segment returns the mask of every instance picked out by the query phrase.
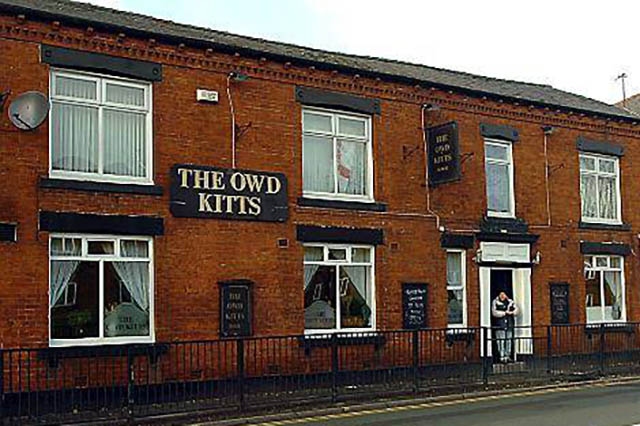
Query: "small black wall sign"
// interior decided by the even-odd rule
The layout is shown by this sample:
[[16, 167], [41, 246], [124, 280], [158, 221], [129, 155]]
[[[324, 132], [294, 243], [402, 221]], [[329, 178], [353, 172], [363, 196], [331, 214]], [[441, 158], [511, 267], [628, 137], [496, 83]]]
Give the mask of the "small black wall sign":
[[172, 167], [171, 174], [170, 209], [172, 214], [177, 217], [207, 218], [283, 222], [288, 219], [287, 180], [285, 174], [235, 169], [227, 169], [193, 165], [177, 164]]
[[248, 280], [233, 280], [219, 283], [220, 287], [220, 300], [221, 304], [220, 311], [220, 333], [221, 337], [244, 337], [252, 335], [251, 316], [252, 318], [252, 301], [251, 292], [253, 283]]
[[551, 324], [569, 324], [569, 285], [566, 283], [550, 283], [550, 297], [551, 319]]
[[403, 322], [403, 329], [418, 329], [427, 327], [427, 306], [428, 284], [424, 283], [402, 283], [402, 300]]
[[451, 122], [427, 129], [428, 151], [429, 185], [433, 186], [457, 180], [460, 178], [460, 161], [458, 137], [458, 127], [456, 122]]

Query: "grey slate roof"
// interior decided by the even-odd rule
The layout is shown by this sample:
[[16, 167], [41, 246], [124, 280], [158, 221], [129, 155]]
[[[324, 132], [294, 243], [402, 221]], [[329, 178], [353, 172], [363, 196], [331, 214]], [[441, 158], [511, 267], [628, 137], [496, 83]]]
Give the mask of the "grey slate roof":
[[25, 14], [28, 18], [56, 19], [122, 31], [127, 34], [151, 37], [158, 39], [182, 40], [186, 44], [196, 44], [259, 57], [264, 56], [278, 60], [315, 66], [319, 68], [336, 69], [358, 73], [364, 76], [371, 76], [402, 81], [412, 84], [420, 83], [463, 92], [475, 95], [492, 97], [538, 105], [542, 105], [614, 118], [638, 120], [637, 116], [615, 106], [582, 96], [556, 89], [548, 85], [528, 83], [487, 77], [393, 60], [332, 52], [284, 43], [271, 41], [177, 23], [130, 12], [126, 12], [68, 0], [0, 0], [0, 11]]

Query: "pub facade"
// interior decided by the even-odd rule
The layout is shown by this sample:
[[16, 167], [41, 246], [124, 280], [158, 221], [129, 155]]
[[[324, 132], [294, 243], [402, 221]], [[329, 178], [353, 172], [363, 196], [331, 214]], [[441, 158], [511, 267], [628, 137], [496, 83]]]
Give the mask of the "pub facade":
[[[399, 329], [492, 327], [491, 301], [503, 291], [520, 307], [516, 322], [521, 338], [532, 332], [530, 326], [553, 324], [622, 324], [640, 320], [638, 241], [640, 218], [637, 193], [640, 174], [633, 165], [640, 156], [640, 119], [621, 109], [547, 86], [488, 78], [423, 66], [314, 50], [191, 27], [68, 1], [1, 0], [0, 4], [0, 88], [5, 88], [0, 126], [0, 325], [1, 347], [58, 348], [210, 340], [246, 336], [362, 334]], [[46, 96], [48, 111], [41, 124], [10, 112], [22, 102], [21, 94], [36, 91]], [[515, 350], [528, 354], [535, 349], [527, 345]], [[16, 127], [16, 120], [26, 121], [27, 130]]]

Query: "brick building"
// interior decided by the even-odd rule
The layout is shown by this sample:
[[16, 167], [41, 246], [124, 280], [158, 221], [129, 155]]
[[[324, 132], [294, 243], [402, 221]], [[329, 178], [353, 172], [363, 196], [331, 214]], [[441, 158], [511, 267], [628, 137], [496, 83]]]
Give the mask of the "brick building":
[[[640, 320], [640, 299], [637, 291], [640, 202], [635, 195], [640, 177], [632, 159], [640, 157], [640, 119], [616, 107], [542, 85], [495, 79], [399, 62], [334, 53], [228, 34], [63, 0], [1, 0], [0, 5], [0, 88], [9, 89], [0, 123], [0, 219], [3, 238], [0, 249], [0, 343], [5, 347], [81, 346], [209, 339], [243, 334], [266, 335], [387, 330], [416, 326], [463, 328], [491, 325], [490, 302], [501, 289], [513, 296], [522, 311], [516, 321], [525, 337], [531, 324], [626, 322]], [[46, 94], [51, 108], [42, 125], [20, 131], [6, 111], [28, 90]]]

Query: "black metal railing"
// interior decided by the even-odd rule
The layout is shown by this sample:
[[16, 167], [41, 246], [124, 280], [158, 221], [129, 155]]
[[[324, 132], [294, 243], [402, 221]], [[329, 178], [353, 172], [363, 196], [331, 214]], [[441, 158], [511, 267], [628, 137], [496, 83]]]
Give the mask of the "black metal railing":
[[525, 384], [534, 380], [577, 380], [611, 374], [634, 374], [640, 371], [640, 323], [516, 327], [512, 334], [482, 327], [385, 331], [371, 333], [281, 336], [139, 345], [73, 348], [0, 349], [0, 423], [56, 423], [102, 419], [132, 419], [160, 415], [204, 415], [213, 418], [239, 412], [272, 410], [307, 404], [324, 404], [414, 394], [419, 395], [463, 392], [469, 390], [503, 386], [507, 383]]

